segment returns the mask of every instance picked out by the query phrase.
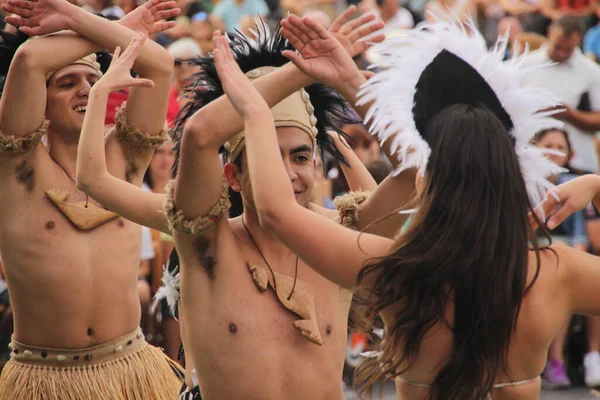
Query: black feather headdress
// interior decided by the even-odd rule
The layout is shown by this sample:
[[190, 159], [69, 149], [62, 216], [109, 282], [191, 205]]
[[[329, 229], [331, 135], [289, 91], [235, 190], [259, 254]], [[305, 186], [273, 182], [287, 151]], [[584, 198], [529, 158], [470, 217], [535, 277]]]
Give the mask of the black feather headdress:
[[[254, 34], [256, 39], [251, 38], [238, 31], [230, 36], [230, 45], [233, 54], [242, 72], [246, 73], [261, 67], [281, 67], [290, 61], [281, 54], [285, 50], [296, 51], [291, 44], [281, 35], [279, 25], [272, 33], [264, 22], [258, 20]], [[310, 97], [310, 101], [314, 108], [314, 114], [317, 119], [316, 127], [318, 131], [316, 138], [317, 143], [323, 153], [328, 152], [342, 162], [346, 162], [343, 156], [335, 146], [326, 131], [334, 131], [345, 137], [340, 128], [344, 125], [360, 122], [355, 113], [339, 94], [323, 84], [316, 83], [304, 88]], [[196, 111], [224, 94], [221, 82], [217, 73], [212, 55], [198, 57], [193, 61], [201, 70], [194, 76], [193, 83], [187, 90], [188, 97], [192, 99], [179, 113], [173, 132], [174, 140], [176, 144], [176, 156], [175, 169], [177, 168], [180, 151], [181, 134], [184, 124]], [[222, 147], [221, 152], [226, 151]]]

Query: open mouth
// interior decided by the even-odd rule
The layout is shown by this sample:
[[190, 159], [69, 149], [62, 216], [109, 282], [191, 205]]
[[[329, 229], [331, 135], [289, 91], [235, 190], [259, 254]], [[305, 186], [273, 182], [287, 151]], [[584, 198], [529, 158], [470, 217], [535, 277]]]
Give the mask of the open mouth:
[[78, 106], [74, 108], [75, 111], [80, 114], [85, 114], [85, 113], [87, 110], [87, 106]]

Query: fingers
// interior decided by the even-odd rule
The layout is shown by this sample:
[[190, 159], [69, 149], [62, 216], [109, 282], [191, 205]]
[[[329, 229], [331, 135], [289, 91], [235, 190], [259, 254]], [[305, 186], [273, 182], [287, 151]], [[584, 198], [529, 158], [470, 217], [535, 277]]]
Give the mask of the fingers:
[[117, 46], [114, 51], [113, 54], [110, 66], [109, 68], [116, 64], [119, 58], [120, 58], [121, 50], [120, 46]]
[[300, 18], [294, 15], [290, 15], [285, 21], [287, 21], [287, 23], [283, 25], [285, 28], [293, 32], [298, 38], [300, 40], [305, 43], [310, 43], [311, 39], [301, 28], [304, 24]]
[[27, 20], [21, 18], [30, 18], [32, 14], [32, 12], [26, 9], [19, 8], [11, 5], [9, 4], [4, 4], [1, 9], [7, 13], [13, 14], [17, 15], [15, 16], [6, 17], [5, 20], [13, 25], [15, 25], [13, 23], [8, 21], [11, 20], [16, 21], [17, 17], [20, 21], [25, 21]]
[[26, 10], [32, 10], [35, 8], [36, 2], [23, 0], [8, 0], [7, 4]]
[[306, 44], [302, 41], [301, 42], [300, 38], [291, 31], [283, 27], [280, 30], [281, 34], [287, 39], [294, 48], [301, 52], [302, 52], [302, 50]]
[[564, 205], [549, 219], [547, 224], [548, 228], [552, 230], [562, 223], [569, 216], [577, 210], [568, 203]]
[[348, 22], [340, 29], [340, 33], [346, 35], [351, 32], [363, 25], [364, 25], [376, 19], [376, 15], [373, 13], [366, 13], [355, 19]]
[[375, 72], [367, 70], [361, 70], [362, 75], [367, 79], [369, 79], [375, 75]]
[[305, 72], [308, 70], [308, 66], [305, 60], [299, 55], [295, 52], [290, 50], [286, 50], [282, 52], [282, 55], [287, 58], [302, 71]]
[[306, 17], [302, 19], [303, 24], [299, 27], [312, 39], [319, 39], [317, 38], [325, 39], [329, 39], [331, 36], [323, 26], [309, 18], [310, 17]]
[[160, 32], [162, 32], [173, 28], [177, 25], [175, 21], [161, 21], [163, 22], [158, 22], [154, 24], [153, 29], [151, 33]]
[[133, 62], [139, 55], [144, 44], [146, 40], [146, 35], [141, 34], [136, 37], [132, 39], [129, 45], [123, 54], [123, 57], [126, 62], [131, 62], [133, 65]]
[[179, 16], [181, 12], [182, 11], [178, 8], [174, 8], [176, 9], [171, 9], [163, 11], [158, 11], [156, 12], [154, 17], [155, 21], [159, 21], [168, 19], [174, 17]]
[[151, 10], [153, 12], [168, 10], [177, 8], [177, 3], [174, 1], [160, 1], [157, 3], [152, 5]]
[[339, 32], [343, 25], [345, 25], [353, 14], [356, 12], [356, 6], [352, 5], [353, 6], [348, 7], [345, 11], [334, 20], [329, 29], [330, 32], [335, 32], [333, 33]]
[[[357, 29], [353, 31], [348, 35], [347, 34], [348, 39], [352, 44], [359, 40], [371, 34], [380, 30], [384, 27], [384, 23], [382, 21], [378, 21], [367, 25], [362, 25]], [[383, 35], [383, 33], [380, 34]]]
[[385, 40], [385, 33], [380, 33], [370, 37], [367, 41], [367, 39], [360, 40], [355, 43], [353, 43], [352, 48], [352, 52], [351, 56], [353, 57], [364, 52], [370, 48], [371, 48], [374, 43], [379, 43]]

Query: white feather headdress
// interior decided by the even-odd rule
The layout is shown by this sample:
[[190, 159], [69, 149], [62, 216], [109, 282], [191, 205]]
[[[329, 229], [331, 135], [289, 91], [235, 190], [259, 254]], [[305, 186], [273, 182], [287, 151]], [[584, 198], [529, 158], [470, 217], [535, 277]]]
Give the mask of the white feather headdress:
[[529, 75], [549, 64], [524, 67], [523, 63], [528, 53], [503, 61], [507, 45], [507, 38], [502, 36], [489, 52], [484, 39], [471, 23], [471, 33], [467, 33], [461, 24], [445, 22], [439, 17], [436, 23], [425, 23], [401, 37], [391, 38], [373, 48], [382, 57], [374, 67], [381, 67], [381, 71], [367, 81], [359, 93], [360, 98], [358, 105], [372, 103], [365, 122], [371, 122], [371, 132], [382, 143], [391, 140], [391, 149], [401, 163], [395, 173], [399, 173], [407, 168], [416, 167], [424, 174], [431, 151], [430, 147], [418, 131], [413, 113], [415, 102], [416, 87], [424, 71], [443, 50], [464, 61], [484, 79], [493, 91], [503, 110], [509, 116], [512, 127], [509, 133], [515, 140], [515, 148], [529, 195], [535, 206], [546, 191], [554, 186], [546, 178], [564, 170], [544, 157], [550, 152], [530, 145], [529, 141], [539, 130], [562, 126], [561, 122], [549, 117], [557, 111], [539, 112], [559, 105], [559, 101], [552, 93], [540, 88], [522, 86], [522, 82]]

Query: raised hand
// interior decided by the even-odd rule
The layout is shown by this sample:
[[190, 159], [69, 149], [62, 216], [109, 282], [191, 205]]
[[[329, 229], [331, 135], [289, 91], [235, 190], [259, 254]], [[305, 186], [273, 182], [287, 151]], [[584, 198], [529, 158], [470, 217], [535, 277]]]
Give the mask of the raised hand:
[[[329, 29], [329, 31], [332, 35], [342, 46], [352, 58], [364, 52], [374, 43], [378, 43], [384, 40], [385, 36], [381, 30], [385, 25], [381, 20], [374, 22], [377, 16], [373, 13], [363, 14], [358, 18], [350, 21], [350, 17], [356, 12], [356, 6], [351, 6], [335, 19]], [[362, 40], [372, 34], [367, 40]]]
[[[536, 213], [543, 213], [546, 218], [550, 217], [547, 223], [548, 229], [553, 229], [564, 221], [567, 217], [576, 212], [585, 208], [592, 201], [600, 199], [600, 176], [591, 174], [582, 176], [558, 186], [553, 193], [548, 193], [545, 199], [536, 208]], [[600, 207], [600, 204], [595, 205]]]
[[139, 33], [147, 35], [167, 30], [172, 28], [176, 25], [176, 21], [167, 21], [165, 20], [177, 16], [182, 12], [175, 1], [161, 0], [150, 0], [133, 10], [117, 22]]
[[360, 72], [353, 61], [350, 55], [335, 37], [324, 28], [309, 18], [302, 18], [292, 15], [282, 22], [281, 34], [288, 39], [300, 55], [293, 51], [286, 50], [282, 54], [288, 58], [303, 72], [317, 81], [326, 84], [339, 91], [339, 87], [354, 79]]
[[22, 32], [30, 36], [37, 36], [49, 34], [68, 29], [70, 25], [69, 9], [76, 7], [65, 0], [9, 0], [1, 6], [3, 11], [9, 14], [15, 14], [5, 18], [6, 22], [16, 27]]
[[268, 107], [264, 100], [256, 90], [251, 82], [240, 69], [231, 52], [227, 38], [223, 36], [217, 31], [214, 35], [213, 40], [214, 49], [213, 53], [216, 69], [222, 83], [223, 89], [236, 110], [242, 117], [261, 112], [270, 112]]
[[120, 51], [120, 47], [117, 47], [114, 53], [110, 67], [106, 73], [95, 85], [93, 90], [106, 90], [110, 92], [122, 90], [131, 87], [143, 87], [150, 88], [154, 86], [154, 82], [148, 79], [133, 78], [130, 72], [133, 66], [135, 60], [138, 56], [146, 40], [146, 36], [142, 34], [132, 40], [121, 56]]

